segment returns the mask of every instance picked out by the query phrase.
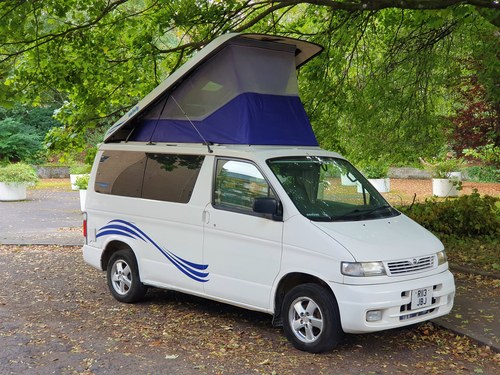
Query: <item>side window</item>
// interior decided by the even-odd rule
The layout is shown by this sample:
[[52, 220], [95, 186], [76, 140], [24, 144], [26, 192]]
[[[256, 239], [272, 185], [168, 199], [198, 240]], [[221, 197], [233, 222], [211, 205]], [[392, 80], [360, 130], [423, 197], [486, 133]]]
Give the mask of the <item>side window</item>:
[[199, 173], [204, 159], [204, 156], [184, 155], [162, 154], [147, 153], [147, 164], [144, 175], [144, 180], [142, 192], [142, 198], [183, 203], [189, 202]]
[[105, 151], [101, 157], [97, 172], [95, 184], [95, 191], [100, 193], [107, 194], [134, 197], [140, 197], [142, 188], [142, 180], [146, 163], [146, 155], [142, 152], [114, 151]]
[[215, 182], [214, 201], [214, 206], [218, 208], [224, 208], [232, 210], [247, 212], [253, 212], [253, 205], [255, 198], [262, 197], [276, 197], [265, 179], [255, 165], [248, 162], [233, 160], [224, 160], [220, 159], [217, 161]]
[[190, 200], [204, 158], [203, 156], [187, 155], [163, 154], [123, 151], [105, 151], [102, 156], [98, 168], [95, 185], [95, 191], [104, 194], [142, 198], [163, 201], [186, 203]]

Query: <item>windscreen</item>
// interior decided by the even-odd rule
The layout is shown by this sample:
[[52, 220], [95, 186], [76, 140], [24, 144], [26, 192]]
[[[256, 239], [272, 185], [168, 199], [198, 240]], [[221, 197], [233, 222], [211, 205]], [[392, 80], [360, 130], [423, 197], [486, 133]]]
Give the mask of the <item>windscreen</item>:
[[385, 218], [399, 215], [399, 212], [392, 208], [376, 189], [346, 160], [328, 157], [310, 156], [302, 156], [300, 157], [293, 157], [270, 159], [267, 163], [301, 214], [313, 221], [353, 221]]

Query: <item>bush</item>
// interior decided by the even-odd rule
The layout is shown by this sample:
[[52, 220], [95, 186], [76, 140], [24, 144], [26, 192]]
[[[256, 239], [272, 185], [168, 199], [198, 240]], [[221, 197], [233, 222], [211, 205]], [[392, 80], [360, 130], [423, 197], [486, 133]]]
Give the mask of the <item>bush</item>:
[[17, 161], [26, 161], [30, 162], [36, 160], [38, 154], [41, 150], [41, 140], [34, 129], [28, 125], [26, 125], [12, 118], [7, 118], [0, 121], [0, 160]]
[[467, 168], [467, 173], [470, 180], [480, 182], [500, 182], [500, 169], [494, 166], [474, 166]]
[[377, 163], [378, 162], [373, 162], [362, 167], [362, 171], [366, 178], [372, 179], [376, 179], [385, 178], [388, 176], [388, 172], [389, 168], [388, 165], [381, 162]]
[[8, 164], [4, 166], [0, 166], [0, 182], [7, 183], [12, 183], [30, 185], [34, 185], [38, 180], [37, 174], [33, 167], [27, 164], [23, 163], [17, 163], [13, 164]]
[[86, 174], [76, 178], [75, 184], [79, 190], [87, 190], [90, 176], [87, 174]]
[[428, 199], [422, 203], [417, 203], [412, 206], [400, 207], [400, 211], [408, 216], [429, 230], [437, 234], [444, 235], [452, 235], [460, 237], [490, 236], [493, 238], [500, 235], [500, 210], [497, 204], [500, 200], [499, 198], [488, 196], [481, 197], [475, 190], [472, 194], [462, 196], [458, 198], [439, 201], [434, 198]]
[[88, 164], [74, 164], [70, 166], [69, 170], [70, 174], [86, 174], [90, 173], [92, 166]]

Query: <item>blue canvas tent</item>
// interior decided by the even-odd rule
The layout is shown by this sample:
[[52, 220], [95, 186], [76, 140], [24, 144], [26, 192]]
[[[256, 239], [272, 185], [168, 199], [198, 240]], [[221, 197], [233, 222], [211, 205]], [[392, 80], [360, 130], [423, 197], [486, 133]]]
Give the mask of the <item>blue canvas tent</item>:
[[104, 142], [132, 141], [187, 143], [207, 142], [217, 144], [286, 145], [316, 146], [317, 142], [298, 94], [296, 69], [323, 50], [318, 45], [294, 39], [255, 34], [226, 34], [214, 40], [161, 84], [133, 108], [107, 132]]

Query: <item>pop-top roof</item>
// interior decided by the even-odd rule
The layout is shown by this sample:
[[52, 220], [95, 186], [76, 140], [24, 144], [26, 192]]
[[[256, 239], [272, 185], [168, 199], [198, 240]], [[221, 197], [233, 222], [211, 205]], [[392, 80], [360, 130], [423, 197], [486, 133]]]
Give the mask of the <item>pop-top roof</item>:
[[255, 34], [226, 34], [211, 42], [158, 86], [109, 129], [105, 136], [104, 142], [134, 141], [239, 144], [270, 145], [294, 145], [315, 146], [317, 142], [298, 94], [296, 69], [321, 52], [323, 47], [312, 43], [284, 37]]

